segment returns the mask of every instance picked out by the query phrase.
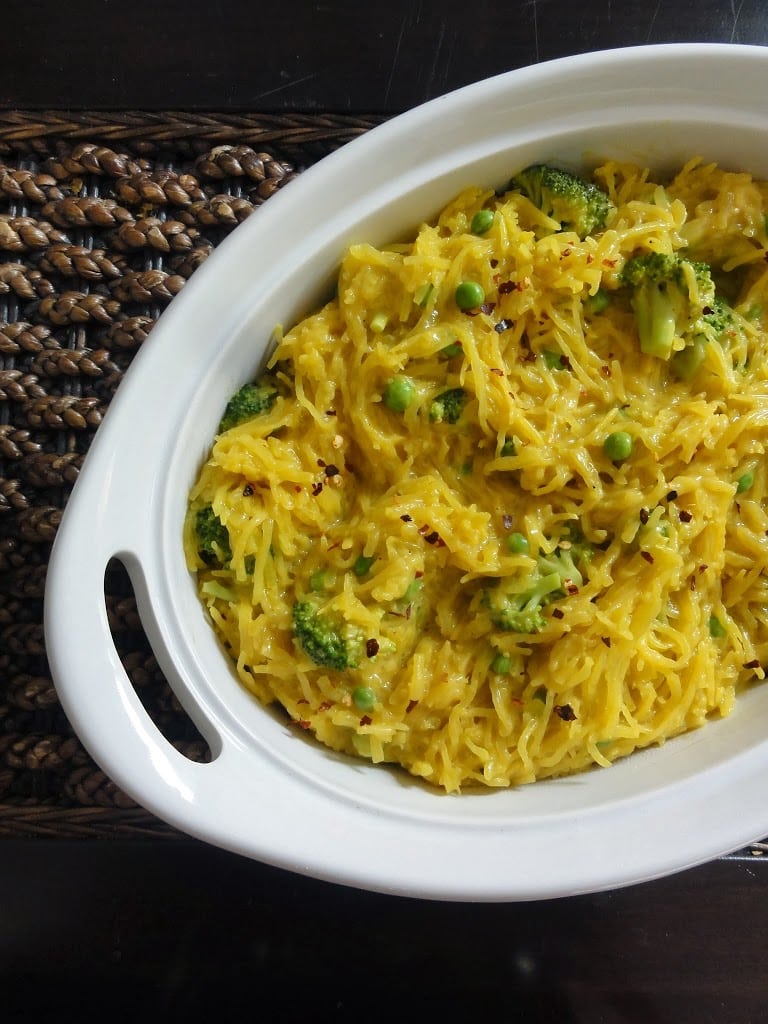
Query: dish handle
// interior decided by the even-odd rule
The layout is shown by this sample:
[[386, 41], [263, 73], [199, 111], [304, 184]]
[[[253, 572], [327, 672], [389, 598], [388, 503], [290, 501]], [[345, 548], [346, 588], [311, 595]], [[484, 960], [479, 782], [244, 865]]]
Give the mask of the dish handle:
[[[149, 599], [142, 552], [140, 521], [135, 523], [137, 544], [117, 543], [114, 521], [107, 517], [84, 517], [73, 506], [86, 495], [75, 488], [52, 549], [45, 594], [45, 636], [50, 668], [63, 709], [84, 746], [113, 782], [148, 810], [171, 823], [179, 822], [180, 812], [187, 829], [204, 790], [215, 784], [216, 763], [196, 763], [177, 750], [156, 726], [141, 701], [116, 649], [108, 618], [104, 584], [106, 568], [112, 559], [120, 560], [130, 576], [136, 596], [138, 611], [151, 647], [165, 673], [169, 662], [161, 653], [162, 644]], [[220, 752], [220, 738], [205, 735], [215, 759]]]

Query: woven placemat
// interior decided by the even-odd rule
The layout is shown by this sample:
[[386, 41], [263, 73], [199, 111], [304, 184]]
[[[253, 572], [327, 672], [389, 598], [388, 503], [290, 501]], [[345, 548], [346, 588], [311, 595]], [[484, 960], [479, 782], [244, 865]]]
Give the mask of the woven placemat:
[[[64, 506], [108, 404], [139, 347], [150, 342], [154, 322], [218, 243], [290, 179], [333, 149], [370, 128], [378, 118], [328, 117], [64, 112], [0, 112], [0, 554], [0, 835], [94, 836], [111, 835], [178, 835], [139, 807], [98, 769], [81, 745], [59, 705], [47, 663], [43, 631], [43, 598], [48, 558]], [[117, 565], [107, 573], [106, 592], [111, 628], [123, 661], [148, 710], [165, 735], [189, 757], [202, 761], [209, 753], [159, 671], [140, 624], [127, 575]]]
[[[209, 114], [0, 111], [0, 776], [0, 836], [94, 837], [176, 837], [180, 834], [139, 807], [96, 766], [75, 735], [58, 702], [47, 663], [43, 631], [43, 596], [48, 559], [61, 514], [108, 404], [139, 347], [151, 343], [151, 330], [158, 317], [218, 243], [301, 170], [381, 121], [377, 116]], [[129, 581], [118, 565], [108, 571], [105, 586], [110, 624], [121, 658], [148, 711], [170, 741], [189, 757], [204, 761], [209, 752], [163, 678], [141, 627]], [[757, 858], [768, 852], [768, 845], [759, 843], [740, 853]]]

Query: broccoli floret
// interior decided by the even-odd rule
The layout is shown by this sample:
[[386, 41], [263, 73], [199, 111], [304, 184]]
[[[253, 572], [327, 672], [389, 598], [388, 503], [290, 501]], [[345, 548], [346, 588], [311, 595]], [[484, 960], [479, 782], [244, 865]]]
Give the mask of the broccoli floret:
[[621, 273], [622, 284], [632, 288], [632, 304], [642, 352], [667, 360], [672, 356], [675, 337], [682, 338], [686, 345], [692, 345], [699, 336], [707, 337], [710, 332], [704, 315], [712, 310], [715, 299], [715, 289], [710, 269], [706, 264], [690, 261], [676, 254], [644, 253], [627, 261]]
[[256, 382], [246, 384], [233, 394], [227, 404], [219, 426], [219, 431], [223, 432], [239, 424], [270, 410], [279, 395], [279, 390], [275, 381], [270, 375], [265, 375]]
[[570, 230], [576, 232], [582, 239], [596, 230], [604, 228], [609, 214], [613, 208], [608, 195], [596, 185], [562, 169], [544, 164], [534, 164], [524, 169], [511, 179], [509, 189], [523, 194], [548, 217], [559, 222], [562, 231]]
[[317, 665], [338, 670], [356, 667], [360, 637], [340, 617], [323, 612], [321, 605], [310, 599], [298, 600], [294, 605], [292, 614], [293, 626], [293, 635], [305, 652]]
[[195, 517], [195, 530], [198, 554], [202, 561], [209, 565], [223, 565], [231, 559], [231, 550], [228, 531], [210, 505], [198, 510]]
[[584, 583], [583, 569], [592, 557], [593, 548], [582, 539], [571, 541], [548, 554], [539, 553], [533, 571], [525, 578], [512, 578], [504, 580], [494, 589], [486, 593], [486, 602], [491, 621], [495, 627], [504, 631], [523, 633], [536, 633], [545, 628], [547, 622], [542, 610], [545, 605], [577, 591]]
[[429, 412], [430, 422], [446, 422], [450, 424], [456, 424], [460, 417], [468, 397], [467, 392], [462, 388], [454, 388], [443, 392], [432, 401]]

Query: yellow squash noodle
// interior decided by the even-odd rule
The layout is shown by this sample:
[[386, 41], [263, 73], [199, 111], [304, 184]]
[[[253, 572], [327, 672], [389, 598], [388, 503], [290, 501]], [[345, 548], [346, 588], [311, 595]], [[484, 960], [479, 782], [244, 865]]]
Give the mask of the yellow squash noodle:
[[[590, 176], [612, 202], [606, 225], [583, 238], [557, 224], [520, 192], [468, 187], [410, 241], [380, 248], [356, 244], [343, 256], [335, 298], [277, 339], [266, 370], [273, 391], [267, 409], [218, 433], [190, 495], [184, 547], [206, 608], [243, 684], [262, 702], [282, 705], [293, 723], [333, 749], [402, 768], [447, 791], [517, 785], [602, 765], [730, 713], [739, 690], [762, 679], [768, 651], [768, 474], [764, 455], [768, 425], [766, 184], [696, 159], [663, 180], [646, 168], [608, 161]], [[706, 264], [732, 319], [722, 336], [690, 342], [676, 332], [670, 359], [647, 353], [639, 341], [636, 303], [623, 272], [631, 258], [652, 252]], [[199, 516], [207, 510], [224, 529], [212, 552], [200, 553]], [[696, 351], [696, 365], [675, 373], [675, 354]], [[476, 304], [457, 303], [457, 288], [470, 282]], [[480, 210], [491, 211], [481, 232], [471, 227]], [[617, 434], [622, 451], [605, 446]]]

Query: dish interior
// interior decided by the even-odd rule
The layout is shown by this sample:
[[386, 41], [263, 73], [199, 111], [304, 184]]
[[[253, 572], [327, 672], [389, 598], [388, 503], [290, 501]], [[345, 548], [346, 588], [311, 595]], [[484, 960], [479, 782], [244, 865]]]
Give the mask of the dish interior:
[[[188, 490], [208, 449], [223, 406], [234, 389], [256, 373], [265, 360], [274, 325], [290, 326], [325, 298], [344, 249], [352, 242], [364, 240], [379, 244], [408, 237], [420, 221], [427, 220], [462, 187], [474, 183], [502, 188], [513, 172], [532, 161], [560, 162], [572, 167], [593, 166], [608, 157], [642, 163], [662, 173], [695, 156], [768, 177], [768, 150], [760, 144], [767, 126], [746, 114], [735, 121], [730, 110], [718, 120], [717, 111], [649, 111], [645, 108], [641, 117], [596, 112], [590, 124], [555, 131], [545, 122], [527, 133], [501, 131], [461, 150], [449, 165], [443, 158], [400, 176], [395, 184], [380, 184], [373, 194], [338, 211], [330, 231], [321, 219], [309, 224], [302, 248], [281, 251], [279, 244], [250, 280], [235, 283], [219, 298], [220, 336], [204, 343], [199, 356], [187, 411], [166, 454], [159, 497], [162, 527], [159, 548], [164, 588], [170, 598], [159, 625], [177, 672], [177, 693], [216, 753], [227, 742], [259, 751], [290, 773], [345, 800], [372, 806], [380, 811], [451, 824], [467, 821], [492, 825], [591, 812], [623, 801], [645, 801], [748, 755], [765, 742], [761, 721], [768, 710], [768, 688], [762, 686], [742, 696], [732, 717], [606, 768], [518, 789], [465, 794], [458, 798], [442, 796], [401, 773], [340, 757], [296, 733], [280, 715], [259, 705], [238, 683], [212, 632], [183, 561], [180, 537]], [[289, 187], [280, 212], [289, 218], [304, 216], [302, 208], [291, 211]]]

